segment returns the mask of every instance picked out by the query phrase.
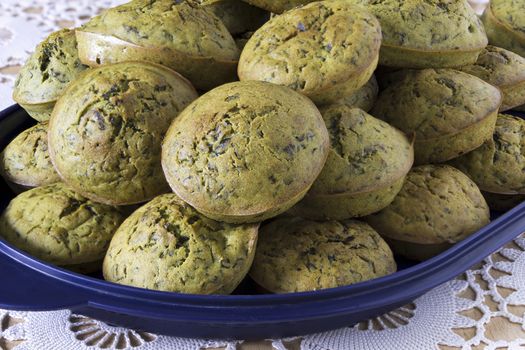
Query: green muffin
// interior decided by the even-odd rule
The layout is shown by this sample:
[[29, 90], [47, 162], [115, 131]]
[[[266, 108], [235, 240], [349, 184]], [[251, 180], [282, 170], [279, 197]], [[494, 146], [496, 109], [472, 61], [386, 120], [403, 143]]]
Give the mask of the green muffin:
[[236, 80], [236, 69], [239, 56], [239, 51], [231, 35], [220, 19], [209, 10], [190, 0], [136, 0], [107, 10], [87, 23], [76, 31], [78, 43], [79, 56], [82, 62], [91, 66], [96, 66], [125, 61], [144, 61], [162, 64], [175, 70], [187, 78], [199, 89], [206, 90], [230, 81]]
[[163, 66], [142, 62], [125, 62], [89, 70], [70, 85], [64, 94], [57, 102], [49, 124], [49, 152], [55, 168], [63, 180], [80, 193], [88, 198], [102, 203], [114, 205], [125, 205], [143, 202], [170, 190], [162, 172], [160, 155], [162, 139], [171, 122], [197, 95], [191, 84], [178, 74]]
[[417, 0], [346, 0], [350, 3], [361, 5], [377, 17], [381, 25], [383, 36], [379, 63], [384, 66], [410, 68], [437, 68], [456, 67], [474, 63], [481, 51], [487, 44], [487, 37], [481, 22], [467, 2], [463, 0], [429, 0], [425, 1]]
[[367, 217], [367, 222], [385, 238], [395, 252], [412, 259], [423, 260], [432, 256], [446, 249], [451, 245], [464, 239], [490, 222], [489, 209], [486, 202], [475, 183], [459, 170], [447, 165], [426, 165], [413, 168], [408, 175], [404, 185], [396, 198], [388, 207], [377, 213]]
[[214, 15], [220, 19], [228, 30], [233, 36], [247, 32], [255, 31], [269, 19], [270, 15], [267, 11], [238, 0], [197, 0], [201, 5], [212, 11]]
[[291, 10], [281, 15], [274, 17], [253, 34], [242, 51], [238, 68], [238, 74], [241, 81], [250, 80], [259, 80], [287, 86], [309, 97], [317, 104], [333, 103], [342, 98], [351, 95], [368, 82], [376, 68], [381, 40], [381, 28], [375, 17], [358, 7], [350, 5], [343, 0], [317, 2]]
[[475, 64], [466, 66], [459, 68], [461, 70], [477, 77], [500, 89], [503, 95], [503, 100], [500, 108], [500, 112], [508, 110], [521, 105], [525, 103], [525, 58], [522, 57], [510, 51], [490, 45], [483, 50]]
[[482, 191], [482, 193], [488, 205], [491, 210], [501, 212], [505, 212], [510, 210], [525, 201], [525, 194], [519, 194], [513, 195], [505, 194], [493, 193]]
[[298, 218], [288, 217], [277, 219], [262, 226], [253, 265], [250, 271], [250, 277], [259, 285], [268, 291], [275, 293], [283, 293], [309, 291], [348, 285], [380, 277], [396, 272], [396, 264], [391, 250], [382, 238], [370, 226], [365, 223], [353, 220], [319, 222]]
[[306, 4], [317, 0], [241, 0], [245, 2], [264, 9], [271, 12], [276, 13], [281, 13], [291, 9], [298, 6]]
[[525, 194], [525, 120], [510, 115], [500, 114], [497, 119], [495, 131], [492, 138], [488, 140], [479, 148], [451, 162], [451, 164], [464, 172], [483, 190], [489, 192], [503, 194]]
[[258, 81], [247, 81], [227, 84], [210, 91], [189, 105], [172, 124], [163, 142], [162, 163], [165, 175], [172, 189], [181, 198], [206, 216], [221, 221], [236, 223], [264, 221], [285, 211], [302, 199], [322, 169], [329, 151], [329, 137], [321, 115], [313, 103], [307, 98], [286, 87]]
[[337, 104], [320, 109], [330, 135], [331, 147], [325, 166], [304, 199], [291, 209], [290, 213], [311, 219], [334, 219], [339, 220], [368, 215], [384, 208], [390, 204], [401, 189], [406, 175], [411, 168], [414, 160], [414, 153], [411, 141], [404, 134], [385, 122], [377, 119], [359, 109]]
[[32, 117], [38, 121], [47, 121], [50, 117], [52, 111], [56, 101], [62, 94], [67, 85], [79, 75], [83, 71], [88, 68], [81, 63], [78, 56], [77, 47], [77, 43], [74, 30], [62, 29], [50, 35], [36, 47], [35, 51], [29, 58], [20, 71], [15, 82], [13, 93], [13, 99], [23, 107], [28, 113]]
[[459, 71], [448, 69], [427, 69], [425, 70], [406, 70], [393, 73], [389, 79], [393, 82], [384, 90], [380, 94], [371, 114], [387, 122], [408, 134], [415, 133], [415, 154], [416, 164], [439, 163], [455, 158], [480, 146], [492, 136], [502, 96], [498, 89], [476, 77]]
[[514, 52], [525, 57], [525, 2], [518, 0], [491, 0], [482, 16], [482, 20], [485, 27], [490, 44], [498, 46]]
[[85, 272], [95, 271], [101, 267], [95, 263], [102, 260], [104, 256], [114, 233], [124, 219], [119, 210], [113, 207], [93, 202], [78, 194], [62, 183], [57, 183], [25, 191], [13, 199], [0, 217], [0, 235], [9, 243], [41, 260], [63, 267], [83, 268]]
[[373, 107], [377, 99], [378, 91], [378, 83], [374, 74], [370, 79], [365, 85], [355, 92], [335, 102], [349, 107], [353, 107], [361, 109], [366, 112], [370, 111]]
[[173, 194], [166, 194], [156, 198], [133, 213], [121, 226], [115, 234], [104, 261], [103, 270], [105, 279], [109, 281], [144, 288], [175, 292], [198, 294], [230, 294], [246, 275], [252, 263], [255, 252], [258, 224], [232, 225], [219, 222], [204, 217]]

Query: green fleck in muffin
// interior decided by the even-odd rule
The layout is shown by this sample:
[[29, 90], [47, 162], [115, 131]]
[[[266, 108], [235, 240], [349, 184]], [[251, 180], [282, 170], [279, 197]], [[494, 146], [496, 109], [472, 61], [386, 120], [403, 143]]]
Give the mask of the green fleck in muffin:
[[234, 35], [256, 30], [261, 26], [269, 19], [270, 15], [267, 11], [238, 0], [197, 0], [201, 5], [212, 11], [214, 15], [220, 19], [231, 34]]
[[257, 239], [258, 224], [233, 225], [219, 222], [204, 217], [173, 194], [166, 194], [156, 198], [133, 213], [116, 232], [105, 258], [103, 269], [105, 279], [109, 281], [144, 288], [175, 292], [198, 294], [230, 294], [246, 275], [253, 261]]
[[83, 268], [85, 273], [95, 271], [101, 267], [95, 263], [102, 261], [114, 233], [124, 219], [119, 210], [113, 207], [93, 202], [81, 196], [62, 183], [57, 183], [25, 191], [13, 199], [0, 217], [0, 234], [8, 242], [41, 260], [67, 268]]
[[412, 259], [423, 260], [432, 256], [446, 249], [451, 245], [462, 240], [489, 223], [490, 219], [488, 206], [475, 183], [459, 170], [447, 165], [426, 165], [416, 167], [409, 173], [402, 189], [391, 205], [377, 213], [367, 217], [367, 222], [385, 238], [395, 252]]
[[47, 123], [38, 124], [20, 133], [3, 151], [0, 155], [0, 172], [8, 184], [13, 184], [15, 189], [27, 189], [59, 182], [60, 178], [56, 172], [49, 157], [47, 135], [48, 126]]
[[145, 61], [159, 63], [175, 70], [190, 80], [197, 88], [206, 90], [230, 81], [236, 80], [236, 70], [239, 52], [234, 40], [220, 19], [209, 10], [190, 0], [135, 0], [123, 5], [106, 10], [99, 16], [92, 19], [77, 31], [78, 48], [80, 58], [85, 64], [96, 66], [125, 61]]
[[77, 43], [74, 30], [62, 29], [50, 35], [36, 47], [35, 51], [29, 58], [25, 64], [21, 69], [16, 80], [12, 98], [23, 107], [28, 113], [32, 117], [38, 121], [47, 121], [50, 117], [52, 111], [56, 101], [62, 94], [69, 82], [76, 79], [79, 74], [88, 67], [83, 65], [79, 59], [77, 49]]
[[353, 6], [342, 0], [317, 2], [291, 10], [281, 15], [274, 17], [253, 34], [243, 49], [239, 63], [238, 72], [240, 80], [259, 80], [287, 86], [309, 97], [318, 104], [332, 103], [355, 92], [368, 82], [376, 68], [381, 40], [381, 29], [376, 19], [370, 14], [359, 7]]
[[285, 211], [302, 199], [322, 169], [329, 151], [329, 137], [321, 115], [313, 103], [307, 98], [286, 87], [258, 81], [248, 81], [227, 84], [217, 88], [200, 97], [184, 110], [171, 126], [163, 142], [162, 163], [166, 177], [171, 187], [181, 198], [206, 216], [214, 219], [233, 223], [262, 221]]
[[414, 154], [411, 142], [404, 134], [388, 124], [371, 116], [359, 109], [341, 105], [334, 105], [320, 109], [330, 135], [331, 146], [328, 158], [322, 171], [303, 200], [291, 209], [290, 213], [311, 219], [334, 219], [339, 220], [368, 215], [378, 211], [389, 205], [400, 190], [406, 176], [413, 164]]
[[521, 0], [491, 0], [482, 16], [482, 20], [485, 27], [490, 44], [501, 47], [514, 52], [525, 57], [525, 2]]
[[497, 119], [495, 131], [492, 138], [487, 141], [479, 148], [461, 157], [454, 160], [451, 164], [464, 172], [471, 177], [482, 190], [489, 192], [504, 194], [525, 194], [525, 120], [510, 115], [500, 114]]
[[112, 205], [123, 205], [143, 202], [170, 190], [162, 172], [160, 156], [162, 139], [171, 122], [197, 95], [191, 84], [178, 74], [163, 66], [138, 62], [125, 62], [89, 70], [70, 85], [63, 97], [58, 100], [49, 125], [49, 150], [52, 161], [61, 178], [78, 192], [93, 200]]
[[525, 201], [525, 194], [517, 194], [513, 195], [505, 194], [493, 193], [482, 191], [482, 193], [489, 206], [490, 210], [501, 212], [505, 212], [510, 210]]
[[380, 118], [408, 134], [415, 133], [415, 154], [416, 164], [439, 163], [455, 158], [476, 148], [492, 136], [497, 116], [498, 109], [501, 103], [501, 94], [498, 89], [476, 77], [462, 72], [448, 69], [428, 69], [418, 71], [414, 70], [400, 71], [391, 74], [394, 82], [381, 92], [371, 114]]
[[508, 110], [521, 105], [525, 103], [525, 58], [522, 57], [510, 51], [490, 45], [483, 50], [475, 64], [466, 66], [459, 68], [461, 70], [477, 77], [499, 88], [503, 95], [503, 101], [500, 108], [500, 112]]
[[346, 0], [350, 3], [362, 5], [379, 19], [383, 35], [383, 39], [380, 56], [380, 64], [385, 66], [411, 68], [437, 68], [456, 67], [474, 63], [482, 49], [487, 45], [487, 37], [481, 21], [466, 1], [462, 0], [380, 0]]
[[373, 107], [376, 101], [378, 93], [378, 83], [374, 74], [371, 78], [363, 87], [348, 96], [344, 97], [336, 102], [336, 103], [345, 105], [351, 107], [359, 108], [366, 112], [370, 111]]
[[242, 0], [255, 6], [265, 9], [273, 13], [281, 13], [298, 6], [312, 2], [317, 0]]
[[298, 218], [288, 217], [275, 220], [261, 227], [254, 262], [250, 272], [250, 277], [263, 288], [274, 293], [281, 293], [309, 291], [348, 285], [380, 277], [396, 271], [396, 264], [391, 250], [382, 238], [370, 226], [365, 223], [353, 220], [319, 222]]

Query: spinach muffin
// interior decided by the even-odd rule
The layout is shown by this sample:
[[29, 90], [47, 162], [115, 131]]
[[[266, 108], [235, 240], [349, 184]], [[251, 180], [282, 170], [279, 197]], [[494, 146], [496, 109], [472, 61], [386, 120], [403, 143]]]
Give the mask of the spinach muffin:
[[374, 74], [370, 79], [365, 85], [355, 92], [335, 102], [349, 107], [353, 107], [358, 108], [366, 112], [370, 111], [373, 107], [377, 99], [378, 91], [378, 83]]
[[124, 219], [120, 211], [113, 207], [93, 202], [80, 195], [62, 183], [58, 183], [27, 190], [13, 199], [0, 217], [0, 233], [7, 242], [41, 260], [66, 268], [83, 268], [87, 273], [101, 268], [97, 263], [103, 259], [112, 237], [114, 233]]
[[38, 121], [47, 121], [50, 117], [52, 111], [56, 101], [62, 94], [64, 90], [71, 81], [76, 79], [78, 75], [88, 67], [82, 64], [79, 59], [77, 49], [77, 43], [74, 30], [62, 29], [50, 35], [36, 47], [35, 51], [29, 58], [20, 71], [15, 82], [13, 93], [13, 99], [23, 107], [28, 113], [32, 117]]
[[309, 291], [348, 285], [380, 277], [396, 271], [396, 264], [391, 250], [378, 233], [365, 223], [353, 220], [319, 222], [298, 218], [289, 217], [277, 219], [262, 226], [253, 265], [250, 271], [250, 277], [259, 285], [268, 291], [275, 293], [283, 293]]
[[525, 57], [525, 2], [521, 0], [491, 0], [489, 4], [486, 8], [482, 16], [482, 20], [485, 27], [490, 44], [498, 46], [514, 52]]
[[199, 89], [206, 90], [230, 81], [236, 80], [236, 69], [239, 56], [239, 51], [231, 35], [220, 19], [209, 10], [190, 0], [136, 0], [107, 10], [87, 23], [76, 31], [79, 55], [82, 62], [91, 66], [96, 66], [125, 61], [144, 61], [162, 64], [175, 70], [187, 78]]
[[501, 212], [505, 212], [510, 210], [525, 201], [525, 194], [519, 194], [511, 195], [505, 194], [493, 193], [482, 191], [482, 193], [488, 205], [491, 210]]
[[522, 57], [510, 51], [490, 45], [483, 50], [475, 64], [466, 66], [459, 68], [463, 71], [479, 78], [500, 89], [503, 95], [503, 99], [502, 104], [499, 110], [501, 112], [512, 109], [525, 103], [525, 58]]
[[427, 68], [439, 68], [456, 67], [474, 63], [481, 51], [488, 43], [487, 37], [481, 21], [466, 0], [429, 0], [425, 1], [417, 0], [346, 0], [350, 3], [361, 5], [377, 17], [381, 25], [383, 36], [379, 64], [385, 66], [422, 69]]
[[8, 184], [12, 186], [15, 191], [19, 191], [31, 188], [59, 182], [60, 178], [54, 168], [49, 155], [48, 148], [47, 134], [48, 128], [47, 122], [33, 126], [20, 133], [3, 151], [0, 155], [0, 172]]
[[279, 14], [286, 11], [298, 6], [306, 4], [317, 0], [241, 0], [245, 2], [264, 9], [273, 13], [277, 13]]
[[162, 153], [162, 165], [169, 184], [177, 195], [206, 216], [221, 221], [236, 223], [264, 221], [285, 211], [302, 199], [322, 169], [329, 151], [329, 140], [328, 133], [320, 113], [313, 103], [307, 98], [286, 87], [258, 81], [245, 81], [226, 84], [207, 93], [188, 106], [172, 124], [163, 142]]
[[483, 190], [488, 192], [504, 194], [525, 194], [525, 120], [510, 115], [500, 114], [497, 119], [495, 131], [492, 138], [486, 141], [482, 146], [467, 154], [452, 161], [451, 164], [464, 172]]
[[334, 219], [339, 220], [368, 215], [384, 208], [390, 204], [401, 189], [406, 175], [411, 168], [414, 160], [414, 154], [411, 142], [404, 134], [385, 122], [377, 119], [359, 109], [341, 105], [334, 105], [320, 109], [330, 135], [331, 146], [327, 161], [322, 171], [303, 200], [291, 209], [291, 213], [310, 219]]
[[220, 19], [228, 30], [233, 36], [244, 33], [257, 30], [261, 26], [270, 18], [270, 13], [257, 7], [249, 5], [250, 4], [237, 0], [196, 0], [203, 6], [210, 10], [214, 15]]
[[144, 288], [175, 292], [198, 294], [229, 294], [234, 290], [248, 272], [253, 260], [257, 240], [258, 224], [235, 225], [218, 222], [204, 217], [173, 194], [166, 194], [156, 198], [133, 213], [117, 230], [104, 260], [103, 270], [105, 279], [109, 281]]
[[488, 139], [492, 137], [499, 107], [502, 99], [500, 91], [495, 87], [474, 76], [459, 71], [448, 69], [427, 69], [423, 70], [408, 70], [392, 73], [395, 79], [389, 78], [394, 82], [380, 93], [371, 114], [387, 122], [408, 134], [415, 133], [415, 154], [416, 164], [439, 163], [455, 158], [480, 146]]
[[161, 166], [161, 141], [171, 122], [197, 95], [191, 84], [177, 73], [163, 66], [142, 62], [125, 62], [89, 70], [70, 85], [62, 97], [57, 102], [50, 121], [48, 136], [50, 157], [61, 178], [77, 191], [88, 198], [102, 203], [114, 205], [125, 205], [143, 202], [170, 190], [164, 178]]
[[407, 177], [404, 185], [395, 199], [388, 207], [377, 213], [367, 217], [367, 222], [385, 238], [395, 252], [406, 257], [418, 260], [424, 260], [446, 249], [451, 245], [462, 240], [489, 223], [490, 219], [489, 209], [485, 200], [476, 184], [460, 171], [448, 165], [425, 165], [413, 168]]
[[350, 5], [344, 0], [313, 2], [303, 7], [294, 9], [273, 18], [260, 28], [248, 41], [241, 54], [238, 70], [239, 80], [259, 80], [287, 86], [309, 97], [317, 104], [332, 103], [355, 92], [369, 81], [376, 67], [381, 41], [381, 29], [375, 17], [358, 7]]

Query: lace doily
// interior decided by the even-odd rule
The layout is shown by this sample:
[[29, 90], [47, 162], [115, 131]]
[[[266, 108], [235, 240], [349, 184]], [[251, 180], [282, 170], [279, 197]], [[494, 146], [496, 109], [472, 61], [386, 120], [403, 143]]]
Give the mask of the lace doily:
[[[525, 349], [525, 238], [517, 238], [514, 242], [453, 281], [443, 284], [412, 303], [375, 319], [357, 325], [328, 332], [302, 337], [300, 344], [302, 350], [376, 349], [381, 350], [416, 349], [420, 350], [433, 349]], [[241, 342], [226, 342], [168, 337], [116, 327], [65, 310], [53, 312], [20, 312], [0, 310], [0, 348], [22, 350], [59, 349], [63, 350], [98, 349], [169, 349], [192, 350], [221, 347], [233, 349]], [[12, 104], [11, 95], [14, 74], [40, 40], [56, 28], [77, 26], [103, 8], [125, 2], [121, 0], [76, 0], [72, 1], [36, 0], [1, 0], [0, 5], [0, 109]], [[272, 344], [276, 350], [285, 350], [287, 342], [275, 339]], [[476, 8], [480, 13], [486, 0], [475, 0]], [[495, 332], [498, 325], [509, 332]]]

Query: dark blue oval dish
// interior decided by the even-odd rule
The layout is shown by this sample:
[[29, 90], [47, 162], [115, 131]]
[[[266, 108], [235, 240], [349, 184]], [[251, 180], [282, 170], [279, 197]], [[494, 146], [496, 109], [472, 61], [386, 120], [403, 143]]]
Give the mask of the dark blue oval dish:
[[[399, 261], [400, 271], [391, 275], [373, 280], [348, 286], [312, 292], [271, 295], [241, 295], [249, 293], [249, 280], [235, 295], [217, 296], [189, 295], [154, 291], [124, 286], [106, 282], [96, 276], [84, 276], [55, 267], [33, 258], [0, 240], [0, 308], [18, 310], [37, 311], [67, 309], [113, 324], [161, 334], [184, 337], [235, 339], [258, 339], [288, 337], [324, 331], [350, 325], [381, 314], [409, 302], [433, 288], [457, 276], [520, 234], [525, 231], [525, 202], [512, 210], [498, 217], [490, 224], [440, 255], [422, 263]], [[31, 125], [32, 121], [20, 107], [14, 105], [0, 113], [0, 150], [22, 130]], [[13, 196], [6, 184], [2, 182], [0, 203], [2, 211]]]

